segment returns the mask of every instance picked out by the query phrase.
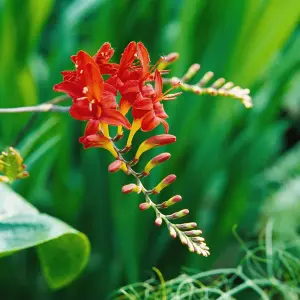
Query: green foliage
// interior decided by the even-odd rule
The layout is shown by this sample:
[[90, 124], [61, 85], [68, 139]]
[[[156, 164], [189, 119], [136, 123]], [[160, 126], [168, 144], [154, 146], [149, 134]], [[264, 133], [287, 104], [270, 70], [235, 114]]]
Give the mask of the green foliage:
[[299, 299], [300, 293], [300, 260], [296, 255], [291, 253], [291, 250], [299, 244], [299, 239], [295, 240], [290, 240], [286, 243], [279, 243], [273, 244], [272, 233], [273, 220], [270, 220], [266, 228], [265, 239], [257, 245], [247, 246], [241, 241], [241, 245], [246, 253], [236, 268], [229, 268], [215, 269], [194, 274], [189, 274], [185, 272], [179, 276], [170, 280], [165, 281], [161, 273], [156, 269], [154, 269], [158, 276], [159, 282], [154, 277], [144, 282], [135, 283], [121, 288], [113, 294], [112, 299], [163, 299], [167, 300], [196, 299], [240, 299], [245, 291], [248, 291], [247, 295], [252, 299], [262, 299], [266, 300], [277, 299]]
[[6, 256], [31, 247], [37, 247], [37, 249], [45, 277], [50, 287], [57, 288], [64, 286], [74, 280], [86, 265], [90, 250], [89, 242], [86, 236], [57, 219], [47, 215], [39, 213], [35, 208], [4, 184], [0, 183], [0, 257]]
[[[153, 62], [161, 55], [176, 51], [180, 53], [180, 60], [172, 65], [171, 76], [181, 77], [191, 63], [201, 63], [199, 79], [208, 71], [215, 71], [216, 78], [223, 77], [241, 86], [250, 88], [254, 106], [250, 112], [236, 101], [220, 97], [214, 98], [186, 93], [175, 102], [167, 103], [171, 122], [172, 134], [176, 134], [178, 142], [167, 149], [173, 156], [164, 168], [156, 168], [146, 184], [153, 187], [158, 179], [172, 173], [178, 174], [177, 184], [156, 199], [158, 204], [176, 193], [183, 195], [183, 206], [193, 212], [192, 218], [202, 227], [211, 250], [211, 258], [203, 259], [188, 253], [175, 241], [170, 241], [167, 231], [160, 231], [153, 225], [151, 213], [141, 213], [138, 208], [138, 198], [133, 195], [123, 198], [119, 187], [128, 183], [122, 174], [107, 174], [108, 156], [95, 150], [83, 151], [77, 141], [83, 129], [67, 115], [43, 114], [36, 116], [17, 143], [17, 148], [26, 151], [26, 160], [31, 177], [24, 181], [15, 182], [14, 188], [41, 210], [70, 223], [89, 236], [92, 246], [92, 259], [84, 277], [58, 295], [61, 299], [102, 298], [118, 286], [144, 279], [147, 271], [156, 266], [167, 276], [175, 276], [182, 265], [204, 269], [211, 268], [214, 263], [235, 265], [235, 255], [230, 251], [232, 226], [237, 223], [246, 232], [255, 232], [262, 207], [271, 197], [274, 185], [264, 184], [264, 173], [287, 151], [286, 139], [288, 128], [299, 130], [299, 102], [300, 86], [294, 82], [299, 76], [299, 47], [300, 39], [298, 25], [300, 9], [300, 2], [296, 0], [284, 1], [222, 0], [89, 0], [31, 1], [1, 0], [0, 5], [0, 107], [13, 107], [43, 102], [55, 97], [51, 86], [61, 80], [60, 70], [71, 68], [69, 56], [82, 49], [94, 54], [103, 42], [110, 41], [119, 55], [129, 40], [142, 40], [149, 49]], [[45, 288], [40, 285], [36, 264], [28, 254], [19, 254], [7, 260], [0, 260], [0, 279], [0, 288], [9, 300], [18, 298], [41, 299], [53, 298]], [[14, 145], [21, 130], [32, 116], [24, 115], [0, 115], [0, 146]], [[20, 272], [14, 266], [20, 264], [25, 268], [30, 263], [29, 274]], [[22, 294], [10, 286], [9, 281], [23, 287]], [[275, 214], [280, 214], [280, 206]], [[288, 144], [293, 149], [294, 143]]]

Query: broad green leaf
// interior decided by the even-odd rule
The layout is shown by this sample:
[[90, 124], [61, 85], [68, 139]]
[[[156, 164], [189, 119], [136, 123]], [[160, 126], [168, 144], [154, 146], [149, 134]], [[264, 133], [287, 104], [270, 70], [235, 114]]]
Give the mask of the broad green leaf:
[[63, 222], [46, 214], [42, 214], [7, 186], [0, 183], [0, 257], [5, 256], [24, 249], [32, 247], [37, 247], [39, 257], [46, 280], [51, 288], [59, 288], [69, 283], [76, 278], [86, 265], [90, 250], [89, 242], [86, 236]]

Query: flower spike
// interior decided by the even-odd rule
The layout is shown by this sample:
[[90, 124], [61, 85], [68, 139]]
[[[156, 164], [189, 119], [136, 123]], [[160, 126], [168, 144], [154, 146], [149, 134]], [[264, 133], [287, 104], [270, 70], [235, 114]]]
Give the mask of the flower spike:
[[[181, 195], [176, 195], [159, 204], [155, 204], [149, 197], [160, 192], [176, 180], [176, 176], [172, 174], [166, 177], [151, 190], [144, 187], [142, 178], [149, 175], [152, 169], [166, 161], [171, 157], [170, 153], [164, 152], [151, 159], [146, 165], [141, 172], [136, 172], [133, 168], [138, 162], [141, 156], [150, 149], [174, 143], [177, 138], [169, 133], [168, 115], [165, 110], [164, 103], [177, 98], [182, 92], [169, 93], [175, 88], [179, 88], [183, 91], [189, 91], [199, 95], [208, 94], [206, 95], [231, 97], [239, 100], [247, 107], [252, 107], [252, 101], [249, 89], [244, 89], [222, 78], [212, 81], [214, 74], [208, 71], [197, 84], [188, 83], [200, 69], [200, 64], [193, 64], [182, 77], [162, 78], [170, 71], [166, 69], [179, 58], [179, 54], [174, 52], [162, 57], [154, 64], [150, 66], [150, 57], [147, 49], [142, 42], [130, 42], [124, 50], [119, 62], [113, 62], [114, 50], [107, 41], [100, 48], [95, 55], [91, 56], [82, 50], [70, 58], [74, 64], [74, 70], [62, 72], [63, 78], [62, 82], [54, 86], [54, 90], [65, 93], [72, 98], [71, 115], [74, 119], [87, 122], [84, 134], [79, 140], [85, 148], [104, 148], [112, 154], [114, 161], [108, 166], [108, 171], [113, 173], [122, 170], [126, 175], [134, 177], [136, 182], [125, 185], [121, 188], [124, 194], [135, 193], [142, 193], [146, 199], [138, 206], [141, 211], [153, 209], [155, 213], [155, 224], [159, 226], [165, 224], [172, 238], [178, 237], [182, 244], [186, 245], [190, 251], [205, 256], [209, 256], [209, 250], [195, 222], [176, 224], [172, 222], [189, 214], [189, 210], [185, 209], [169, 214], [163, 214], [162, 210], [169, 208], [182, 200]], [[154, 135], [143, 142], [137, 147], [133, 143], [135, 134], [140, 130], [144, 132], [150, 132], [160, 125], [161, 123], [166, 134]], [[130, 129], [124, 149], [120, 149], [117, 142], [125, 136], [123, 128]], [[130, 152], [132, 148], [137, 148], [132, 160], [128, 161], [122, 156]], [[3, 154], [0, 158], [0, 172], [5, 173], [6, 161]], [[15, 178], [27, 177], [27, 172], [18, 168]], [[110, 126], [117, 126], [117, 133], [115, 137], [110, 137]], [[10, 180], [9, 176], [0, 176], [0, 181]], [[132, 120], [131, 124], [126, 117], [130, 112]], [[172, 85], [169, 89], [164, 90], [164, 84]], [[122, 99], [117, 103], [117, 95]]]

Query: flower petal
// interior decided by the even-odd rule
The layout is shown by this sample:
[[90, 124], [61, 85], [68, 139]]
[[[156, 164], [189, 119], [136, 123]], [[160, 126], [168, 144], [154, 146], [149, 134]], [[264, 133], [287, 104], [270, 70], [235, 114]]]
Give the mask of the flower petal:
[[100, 122], [101, 121], [97, 120], [90, 119], [87, 124], [86, 126], [84, 135], [86, 136], [98, 133], [99, 132], [99, 128]]
[[89, 54], [82, 50], [80, 50], [75, 57], [76, 64], [76, 68], [78, 73], [81, 74], [83, 70], [87, 64], [92, 64], [96, 66], [96, 64], [94, 60]]
[[143, 70], [143, 75], [141, 76], [145, 77], [149, 72], [149, 67], [150, 59], [149, 54], [146, 48], [142, 42], [138, 42], [137, 45], [137, 55], [141, 63]]
[[121, 112], [114, 109], [103, 109], [102, 112], [101, 117], [101, 121], [110, 125], [118, 126], [121, 125], [128, 129], [130, 129], [130, 124], [126, 118], [126, 117], [123, 116]]
[[93, 99], [98, 101], [99, 103], [101, 100], [101, 98], [104, 87], [104, 82], [100, 72], [98, 68], [94, 64], [88, 63], [84, 68], [83, 70], [82, 77], [84, 83], [88, 90], [87, 91], [87, 95]]
[[133, 62], [135, 59], [136, 50], [137, 50], [136, 42], [132, 42], [134, 41], [130, 42], [126, 48], [125, 48], [120, 61], [120, 69], [123, 71], [129, 67]]
[[79, 100], [74, 102], [70, 109], [70, 113], [72, 117], [78, 120], [88, 120], [95, 117], [95, 115], [96, 115], [94, 110], [91, 111], [90, 108], [90, 102], [87, 100]]
[[155, 72], [155, 91], [156, 97], [160, 97], [162, 93], [162, 78], [160, 73], [157, 69]]
[[134, 103], [134, 105], [133, 105], [135, 109], [144, 110], [152, 110], [153, 108], [153, 104], [151, 99], [147, 98], [140, 98], [142, 99], [137, 99]]
[[94, 56], [94, 60], [95, 60], [97, 64], [103, 64], [108, 62], [112, 57], [114, 53], [114, 49], [112, 48], [110, 43], [106, 42], [100, 47], [100, 48]]
[[168, 124], [164, 119], [160, 118], [159, 119], [159, 120], [162, 124], [164, 128], [166, 134], [167, 133], [169, 132], [169, 125]]
[[82, 97], [83, 95], [82, 89], [80, 85], [76, 84], [73, 82], [67, 81], [65, 81], [58, 84], [54, 85], [54, 90], [59, 92], [63, 92], [67, 94], [74, 99]]
[[142, 125], [141, 127], [142, 131], [146, 131], [145, 132], [153, 130], [156, 127], [160, 124], [160, 120], [158, 118], [157, 119], [153, 110], [152, 110], [146, 114], [143, 118], [142, 121]]

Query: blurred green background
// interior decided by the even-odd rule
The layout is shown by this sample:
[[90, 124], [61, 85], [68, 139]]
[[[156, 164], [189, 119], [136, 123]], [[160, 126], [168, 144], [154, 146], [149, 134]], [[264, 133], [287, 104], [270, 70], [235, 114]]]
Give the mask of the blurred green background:
[[[122, 285], [148, 278], [154, 265], [168, 278], [178, 275], [183, 266], [199, 270], [209, 269], [219, 266], [235, 266], [240, 246], [231, 233], [233, 225], [238, 223], [241, 236], [246, 240], [256, 237], [267, 218], [274, 217], [278, 239], [299, 235], [300, 205], [300, 32], [299, 24], [300, 4], [298, 0], [279, 1], [275, 0], [73, 0], [0, 0], [0, 108], [38, 104], [56, 97], [51, 86], [61, 81], [60, 71], [73, 68], [69, 57], [82, 48], [93, 55], [105, 41], [111, 41], [118, 58], [127, 43], [132, 40], [145, 42], [154, 63], [161, 56], [173, 51], [180, 52], [180, 60], [172, 66], [172, 75], [181, 76], [192, 63], [201, 63], [198, 80], [208, 71], [214, 71], [217, 77], [224, 77], [240, 86], [250, 88], [255, 108], [247, 111], [239, 101], [226, 98], [202, 97], [188, 93], [166, 105], [170, 120], [170, 133], [177, 135], [177, 143], [167, 147], [173, 157], [162, 167], [156, 169], [146, 182], [149, 187], [171, 172], [177, 174], [178, 180], [155, 200], [162, 201], [174, 194], [183, 195], [182, 208], [189, 208], [192, 213], [189, 218], [198, 222], [211, 249], [211, 257], [203, 258], [191, 253], [177, 241], [173, 241], [165, 228], [156, 228], [152, 211], [140, 213], [138, 203], [142, 200], [139, 195], [125, 196], [121, 194], [121, 186], [129, 180], [122, 174], [108, 174], [107, 167], [111, 159], [106, 152], [95, 149], [84, 151], [77, 141], [82, 134], [84, 124], [71, 119], [68, 114], [47, 113], [36, 116], [27, 127], [31, 114], [0, 115], [0, 149], [10, 145], [18, 147], [25, 159], [32, 177], [15, 184], [14, 188], [40, 210], [62, 219], [86, 234], [91, 241], [92, 251], [88, 266], [80, 278], [67, 287], [57, 292], [50, 291], [42, 276], [34, 249], [0, 260], [0, 299], [102, 299], [112, 291]], [[152, 151], [149, 158], [160, 151]]]

